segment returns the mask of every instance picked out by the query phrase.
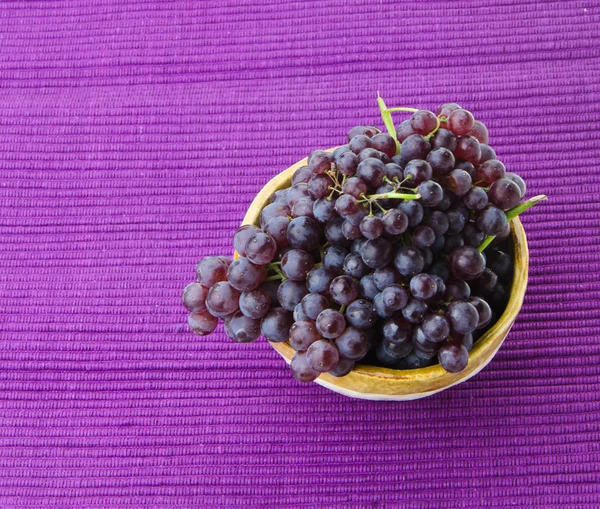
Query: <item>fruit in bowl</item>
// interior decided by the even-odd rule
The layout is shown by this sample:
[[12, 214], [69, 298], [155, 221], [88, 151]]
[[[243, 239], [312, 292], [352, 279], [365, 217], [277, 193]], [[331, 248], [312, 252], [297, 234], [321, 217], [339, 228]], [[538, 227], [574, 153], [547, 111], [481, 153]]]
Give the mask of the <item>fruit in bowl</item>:
[[[370, 399], [411, 399], [432, 394], [474, 375], [492, 359], [515, 319], [523, 299], [527, 277], [527, 243], [518, 215], [546, 197], [540, 195], [523, 202], [526, 186], [521, 176], [508, 172], [488, 143], [487, 127], [454, 102], [442, 105], [436, 113], [408, 108], [387, 108], [380, 97], [379, 103], [387, 133], [373, 126], [358, 126], [349, 131], [346, 144], [335, 149], [319, 150], [272, 179], [258, 194], [233, 239], [235, 260], [224, 257], [206, 257], [197, 266], [197, 280], [186, 287], [181, 300], [189, 311], [189, 328], [198, 335], [210, 334], [222, 318], [227, 336], [239, 343], [255, 341], [262, 334], [289, 363], [294, 377], [303, 382], [314, 381], [343, 394]], [[394, 111], [412, 111], [411, 118], [394, 127], [391, 116]]]

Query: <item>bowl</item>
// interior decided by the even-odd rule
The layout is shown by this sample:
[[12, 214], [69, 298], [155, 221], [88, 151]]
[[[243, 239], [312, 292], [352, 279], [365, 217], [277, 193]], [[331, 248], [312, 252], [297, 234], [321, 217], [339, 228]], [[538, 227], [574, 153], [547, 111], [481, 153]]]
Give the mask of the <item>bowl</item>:
[[[459, 373], [448, 373], [439, 364], [424, 368], [409, 370], [399, 370], [357, 363], [353, 370], [345, 377], [335, 377], [326, 373], [320, 375], [314, 382], [328, 389], [346, 396], [359, 399], [400, 401], [417, 399], [429, 396], [465, 381], [478, 373], [490, 362], [503, 343], [521, 308], [527, 285], [529, 256], [526, 236], [520, 220], [516, 218], [511, 221], [512, 236], [515, 250], [513, 282], [508, 304], [503, 314], [491, 328], [476, 342], [471, 350], [467, 367]], [[251, 204], [242, 223], [259, 225], [259, 216], [261, 211], [270, 201], [271, 195], [276, 191], [290, 186], [292, 177], [296, 170], [307, 163], [306, 157], [276, 176], [263, 187]], [[289, 364], [295, 351], [288, 343], [269, 343]]]

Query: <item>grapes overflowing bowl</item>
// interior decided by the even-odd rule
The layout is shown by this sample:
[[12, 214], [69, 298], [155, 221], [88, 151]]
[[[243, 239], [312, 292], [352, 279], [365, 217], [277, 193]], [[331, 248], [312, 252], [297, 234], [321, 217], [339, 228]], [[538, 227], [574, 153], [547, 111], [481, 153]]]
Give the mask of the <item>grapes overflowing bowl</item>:
[[[469, 112], [453, 102], [442, 105], [436, 113], [412, 108], [390, 108], [378, 97], [385, 133], [375, 126], [357, 126], [347, 133], [347, 143], [334, 149], [317, 150], [270, 181], [255, 198], [233, 240], [234, 258], [211, 256], [200, 261], [196, 268], [197, 281], [187, 284], [182, 296], [190, 329], [199, 336], [212, 333], [221, 319], [227, 336], [238, 343], [251, 343], [263, 335], [289, 363], [293, 377], [302, 382], [315, 382], [337, 392], [357, 398], [400, 400], [424, 397], [466, 380], [486, 366], [501, 346], [520, 309], [527, 284], [528, 254], [525, 234], [517, 215], [546, 198], [542, 195], [525, 200], [526, 184], [518, 174], [508, 171], [488, 143], [488, 129]], [[392, 116], [396, 112], [412, 113], [411, 117], [394, 126]]]

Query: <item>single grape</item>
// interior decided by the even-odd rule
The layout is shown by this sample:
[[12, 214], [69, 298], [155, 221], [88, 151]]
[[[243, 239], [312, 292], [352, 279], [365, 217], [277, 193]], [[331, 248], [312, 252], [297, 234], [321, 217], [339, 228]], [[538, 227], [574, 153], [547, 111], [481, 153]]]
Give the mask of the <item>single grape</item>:
[[[308, 184], [304, 183], [293, 185], [288, 192], [287, 199], [287, 206], [291, 209], [297, 201], [301, 198], [305, 197], [309, 197], [310, 195], [308, 191]], [[288, 214], [277, 214], [280, 215], [290, 215]]]
[[344, 268], [344, 261], [349, 252], [348, 250], [341, 246], [334, 245], [325, 249], [322, 262], [325, 267], [340, 269]]
[[295, 281], [304, 281], [308, 273], [314, 266], [314, 259], [308, 252], [297, 249], [292, 249], [283, 256], [281, 263], [281, 269], [284, 275], [289, 279]]
[[456, 149], [456, 136], [450, 131], [443, 128], [438, 129], [438, 130], [430, 141], [432, 149], [433, 150], [444, 148], [452, 152]]
[[254, 341], [259, 337], [261, 332], [260, 328], [261, 320], [249, 318], [240, 311], [236, 311], [230, 319], [228, 325], [229, 328], [232, 333], [234, 340], [241, 343], [249, 343]]
[[264, 232], [272, 237], [275, 242], [278, 250], [285, 247], [289, 244], [287, 237], [287, 228], [290, 221], [289, 217], [279, 216], [271, 219], [263, 228]]
[[437, 116], [440, 117], [445, 117], [447, 118], [453, 111], [457, 110], [462, 109], [462, 107], [456, 103], [445, 103], [438, 108], [437, 112]]
[[501, 234], [506, 227], [508, 221], [504, 212], [498, 208], [492, 205], [488, 205], [479, 215], [476, 222], [477, 227], [486, 235], [491, 235], [493, 236]]
[[418, 186], [418, 192], [421, 196], [420, 200], [419, 200], [422, 205], [428, 207], [433, 207], [439, 204], [442, 200], [444, 196], [442, 188], [437, 182], [431, 181], [425, 181]]
[[521, 193], [521, 198], [525, 197], [526, 191], [526, 185], [523, 179], [518, 175], [514, 173], [506, 172], [504, 176], [504, 178], [510, 180], [516, 184], [519, 188]]
[[398, 235], [405, 232], [408, 227], [408, 217], [402, 210], [396, 209], [390, 209], [383, 215], [382, 220], [383, 227], [385, 231], [391, 235]]
[[372, 148], [372, 143], [371, 138], [367, 136], [359, 134], [353, 137], [349, 142], [349, 147], [351, 151], [355, 154], [359, 154], [363, 150], [367, 148]]
[[417, 299], [410, 299], [408, 303], [402, 310], [402, 314], [405, 319], [411, 323], [416, 324], [420, 323], [423, 319], [425, 315], [428, 310], [427, 304]]
[[376, 312], [379, 317], [383, 318], [387, 318], [392, 316], [395, 311], [387, 307], [383, 299], [382, 293], [378, 293], [373, 300], [373, 304]]
[[469, 131], [468, 135], [475, 137], [480, 143], [487, 144], [489, 141], [489, 135], [487, 127], [482, 122], [475, 120], [474, 123], [473, 128]]
[[[428, 339], [423, 330], [421, 326], [413, 328], [412, 343], [416, 353], [428, 354], [431, 359], [440, 348], [440, 344], [438, 342], [434, 342]], [[425, 354], [424, 358], [428, 358]]]
[[459, 334], [465, 334], [474, 331], [479, 321], [479, 317], [476, 308], [467, 302], [463, 301], [455, 301], [450, 303], [446, 312], [446, 317], [453, 331]]
[[511, 257], [503, 251], [492, 249], [486, 250], [488, 258], [487, 261], [487, 265], [493, 272], [497, 274], [500, 279], [506, 278], [512, 275], [513, 262]]
[[376, 349], [376, 357], [380, 364], [386, 367], [393, 367], [397, 364], [400, 359], [401, 358], [397, 356], [389, 350], [384, 343], [380, 343]]
[[385, 169], [386, 177], [390, 180], [394, 181], [398, 183], [403, 179], [403, 169], [397, 164], [393, 163], [389, 163], [385, 165]]
[[495, 159], [487, 161], [479, 166], [477, 170], [477, 181], [483, 181], [486, 185], [490, 185], [497, 180], [504, 178], [506, 172], [504, 164], [500, 161]]
[[433, 342], [440, 342], [445, 340], [448, 336], [450, 332], [450, 325], [445, 317], [436, 313], [431, 313], [426, 315], [421, 325], [422, 331], [429, 340]]
[[361, 247], [361, 256], [366, 265], [374, 269], [380, 268], [386, 266], [391, 260], [393, 253], [392, 247], [389, 241], [380, 237], [380, 238], [367, 240]]
[[[448, 149], [443, 147], [434, 149], [428, 154], [427, 159], [432, 171], [432, 177], [438, 178], [446, 175], [454, 168], [455, 162], [454, 154]], [[456, 140], [454, 144], [456, 146]]]
[[245, 248], [247, 258], [253, 263], [257, 265], [265, 265], [272, 261], [277, 252], [277, 243], [268, 233], [259, 232], [250, 237]]
[[344, 331], [335, 341], [338, 350], [341, 357], [349, 360], [356, 361], [360, 360], [367, 354], [370, 345], [367, 337], [362, 330], [352, 327], [347, 327]]
[[367, 193], [367, 186], [365, 182], [361, 179], [353, 176], [347, 179], [343, 186], [343, 193], [347, 194], [353, 197], [358, 200], [362, 195]]
[[318, 174], [322, 174], [331, 168], [332, 154], [322, 150], [316, 150], [309, 155], [308, 162], [308, 167], [313, 173]]
[[490, 160], [496, 159], [496, 154], [494, 150], [488, 145], [484, 143], [480, 143], [480, 148], [481, 154], [479, 159], [478, 164], [482, 164], [487, 161]]
[[322, 198], [317, 200], [313, 204], [313, 214], [314, 218], [320, 222], [325, 223], [333, 220], [339, 217], [339, 216], [335, 209], [335, 200], [331, 200], [327, 198]]
[[422, 183], [429, 180], [433, 177], [433, 173], [431, 165], [426, 161], [418, 159], [415, 159], [408, 162], [405, 167], [403, 172], [404, 178], [409, 179], [409, 186], [417, 186]]
[[413, 297], [420, 300], [427, 300], [433, 298], [437, 292], [437, 286], [435, 280], [429, 274], [421, 273], [412, 277], [410, 283], [410, 292]]
[[473, 164], [478, 164], [481, 154], [480, 144], [473, 136], [462, 136], [457, 139], [457, 146], [454, 152], [454, 156], [459, 159], [469, 162]]
[[182, 301], [185, 308], [194, 313], [203, 313], [206, 309], [205, 301], [210, 288], [196, 282], [192, 282], [185, 287], [182, 294]]
[[422, 225], [429, 227], [433, 231], [436, 236], [444, 235], [449, 228], [449, 219], [446, 213], [440, 211], [434, 210], [423, 219]]
[[332, 309], [326, 309], [319, 314], [316, 321], [317, 329], [323, 338], [334, 339], [340, 336], [346, 328], [346, 322], [344, 316], [340, 313]]
[[430, 248], [426, 247], [425, 248], [421, 248], [420, 251], [422, 252], [424, 261], [424, 268], [428, 268], [431, 263], [433, 263], [433, 253]]
[[452, 340], [445, 342], [440, 348], [437, 355], [438, 356], [438, 360], [443, 369], [451, 373], [457, 373], [463, 370], [468, 365], [468, 351], [460, 339], [452, 339]]
[[473, 182], [477, 182], [477, 172], [474, 165], [468, 161], [464, 161], [458, 160], [455, 165], [454, 169], [460, 169], [466, 171], [470, 175]]
[[196, 270], [198, 281], [207, 287], [211, 287], [218, 282], [227, 280], [227, 272], [230, 263], [221, 257], [213, 256], [203, 258], [196, 266]]
[[457, 301], [461, 300], [465, 300], [469, 298], [471, 293], [471, 290], [469, 286], [465, 281], [458, 279], [453, 279], [446, 284], [446, 291], [444, 297], [447, 300]]
[[424, 216], [424, 210], [422, 205], [418, 201], [414, 200], [408, 200], [401, 203], [397, 208], [402, 211], [407, 215], [410, 227], [414, 227], [419, 224], [422, 220]]
[[381, 292], [383, 302], [387, 309], [391, 310], [394, 312], [399, 310], [403, 308], [407, 305], [408, 301], [408, 293], [401, 285], [397, 284], [392, 284], [383, 289]]
[[[281, 189], [276, 191], [271, 195], [270, 199], [270, 203], [279, 203], [285, 205], [287, 205], [287, 195], [289, 191], [289, 188], [284, 188], [286, 189]], [[302, 182], [297, 182], [300, 183]]]
[[435, 274], [430, 274], [431, 277], [435, 280], [437, 288], [437, 291], [434, 297], [435, 300], [441, 300], [443, 297], [445, 293], [446, 288], [444, 280], [439, 276]]
[[410, 341], [402, 343], [394, 343], [383, 339], [382, 344], [384, 349], [392, 356], [399, 358], [405, 357], [413, 351], [413, 346]]
[[373, 303], [369, 300], [363, 299], [357, 299], [348, 305], [346, 312], [346, 319], [352, 326], [361, 329], [369, 329], [374, 325], [377, 318]]
[[471, 305], [477, 310], [478, 316], [478, 321], [475, 328], [478, 329], [482, 329], [486, 327], [491, 322], [492, 314], [491, 308], [486, 301], [479, 297], [472, 297], [466, 301]]
[[335, 158], [335, 165], [339, 173], [347, 176], [354, 175], [359, 162], [358, 157], [353, 151], [348, 151]]
[[491, 203], [492, 203], [501, 209], [506, 211], [518, 205], [521, 200], [521, 190], [515, 182], [509, 179], [501, 178], [492, 183], [488, 191], [488, 196]]
[[375, 284], [374, 279], [374, 274], [369, 274], [360, 279], [359, 284], [359, 294], [367, 299], [373, 299], [376, 294], [379, 293], [379, 290]]
[[377, 134], [371, 138], [373, 148], [385, 154], [389, 157], [393, 157], [396, 153], [396, 142], [389, 134], [385, 133]]
[[366, 148], [358, 154], [358, 158], [359, 164], [366, 159], [373, 158], [378, 160], [385, 164], [389, 163], [391, 161], [389, 157], [384, 153], [374, 148]]
[[465, 170], [455, 169], [451, 171], [446, 180], [446, 184], [448, 189], [453, 192], [456, 196], [460, 197], [464, 196], [471, 191], [472, 181], [471, 176]]
[[264, 265], [256, 265], [246, 258], [240, 257], [231, 264], [227, 273], [227, 278], [232, 287], [240, 291], [249, 291], [255, 289], [262, 283], [266, 276], [266, 270]]
[[203, 336], [212, 333], [216, 328], [218, 324], [218, 319], [207, 311], [206, 310], [201, 312], [191, 312], [188, 316], [188, 324], [191, 331], [195, 334]]
[[414, 246], [418, 248], [423, 248], [431, 246], [435, 241], [436, 235], [433, 229], [428, 226], [422, 225], [418, 225], [413, 231], [411, 235], [411, 239]]
[[[235, 233], [233, 239], [233, 243], [235, 251], [241, 256], [246, 256], [245, 248], [247, 243], [250, 238], [261, 231], [260, 228], [253, 225], [242, 225]], [[227, 268], [225, 268], [223, 279], [219, 280], [226, 280], [226, 274]], [[200, 278], [200, 273], [198, 273], [198, 274]], [[200, 268], [199, 265], [197, 270]]]
[[409, 136], [415, 133], [412, 128], [410, 118], [402, 122], [396, 126], [396, 135], [399, 142], [401, 143]]
[[461, 211], [456, 208], [452, 208], [445, 213], [446, 217], [448, 221], [448, 228], [446, 232], [449, 235], [456, 235], [462, 232], [467, 223], [467, 218]]
[[314, 293], [310, 293], [303, 298], [301, 302], [301, 306], [304, 313], [308, 318], [312, 320], [316, 320], [320, 312], [330, 307], [330, 303], [327, 298], [320, 294]]
[[326, 372], [335, 368], [339, 360], [339, 352], [335, 344], [329, 341], [323, 340], [319, 340], [310, 345], [310, 346], [306, 352], [306, 358], [309, 366], [319, 372]]
[[307, 183], [310, 178], [313, 174], [313, 173], [308, 166], [302, 166], [295, 171], [292, 180], [292, 185], [300, 183]]
[[293, 317], [292, 313], [280, 307], [276, 307], [271, 309], [261, 322], [261, 333], [267, 339], [272, 342], [286, 342], [289, 338], [289, 332], [293, 322]]
[[416, 159], [425, 160], [431, 149], [431, 145], [425, 139], [421, 134], [412, 134], [405, 139], [402, 143], [400, 156], [402, 161], [407, 162]]
[[239, 299], [241, 292], [239, 291], [227, 282], [217, 282], [209, 291], [206, 300], [206, 306], [208, 310], [213, 316], [221, 318], [233, 313], [238, 309]]
[[321, 339], [321, 336], [318, 331], [315, 322], [311, 320], [295, 321], [289, 328], [289, 341], [291, 346], [297, 351], [305, 351], [315, 342]]
[[293, 281], [289, 279], [282, 282], [280, 285], [277, 293], [280, 306], [289, 311], [292, 312], [297, 304], [301, 302], [302, 298], [309, 292], [304, 283], [305, 282]]
[[309, 252], [319, 247], [321, 236], [321, 228], [318, 223], [314, 218], [303, 216], [294, 219], [288, 224], [287, 235], [290, 246], [295, 249], [302, 249]]
[[354, 367], [355, 362], [341, 357], [338, 362], [335, 368], [328, 372], [331, 376], [340, 377], [345, 376], [351, 372]]
[[485, 270], [485, 260], [482, 254], [473, 247], [468, 246], [464, 246], [455, 249], [449, 256], [449, 264], [451, 272], [456, 279], [469, 280], [479, 277]]
[[356, 199], [354, 196], [347, 194], [341, 194], [337, 199], [335, 203], [335, 208], [338, 213], [343, 217], [350, 215], [356, 212], [359, 207]]
[[412, 335], [412, 324], [396, 314], [385, 321], [382, 327], [382, 332], [383, 340], [389, 343], [398, 345], [403, 344], [410, 344]]
[[344, 261], [343, 268], [344, 272], [348, 275], [355, 279], [359, 279], [369, 273], [370, 269], [366, 265], [362, 259], [359, 253], [352, 252], [347, 255]]
[[414, 112], [410, 120], [411, 126], [414, 132], [422, 135], [426, 135], [433, 131], [437, 126], [437, 122], [435, 114], [433, 112], [426, 110], [418, 110], [420, 111]]
[[404, 276], [411, 277], [421, 272], [425, 265], [425, 261], [421, 252], [417, 248], [405, 246], [399, 249], [394, 259], [394, 265], [398, 272]]
[[310, 320], [310, 319], [305, 313], [302, 307], [301, 303], [300, 303], [295, 306], [293, 313], [293, 318], [295, 322], [305, 321], [306, 320]]
[[325, 236], [328, 242], [332, 245], [339, 245], [345, 247], [348, 245], [348, 240], [344, 234], [342, 227], [346, 221], [342, 218], [338, 218], [333, 220], [326, 223], [324, 230]]
[[372, 158], [368, 158], [360, 162], [357, 168], [356, 175], [364, 181], [370, 187], [375, 188], [381, 185], [383, 181], [383, 177], [385, 176], [385, 166], [383, 162], [378, 159]]
[[348, 141], [351, 141], [354, 136], [360, 135], [364, 135], [370, 138], [381, 132], [377, 127], [371, 126], [356, 126], [349, 131], [347, 135]]
[[441, 211], [445, 211], [449, 209], [453, 205], [456, 203], [457, 199], [456, 195], [450, 191], [446, 189], [442, 188], [442, 197], [441, 201], [434, 206], [435, 210]]
[[348, 240], [352, 240], [359, 239], [362, 235], [361, 231], [359, 226], [353, 225], [350, 221], [346, 219], [342, 224], [341, 230], [344, 237]]
[[242, 292], [239, 299], [239, 309], [244, 315], [252, 319], [261, 319], [267, 314], [271, 306], [271, 300], [267, 291], [259, 287], [253, 290], [246, 292]]
[[323, 293], [328, 294], [330, 285], [334, 278], [340, 274], [336, 269], [322, 266], [318, 266], [311, 270], [308, 274], [306, 280], [306, 286], [310, 293]]
[[332, 299], [337, 303], [341, 305], [348, 305], [358, 297], [358, 284], [352, 277], [345, 275], [336, 277], [330, 284], [329, 292]]
[[505, 307], [508, 301], [510, 294], [509, 290], [507, 288], [504, 284], [498, 283], [495, 288], [493, 293], [488, 298], [488, 302], [493, 310], [499, 315], [501, 314]]
[[314, 381], [321, 374], [309, 366], [307, 360], [305, 352], [296, 352], [292, 358], [290, 365], [291, 370], [294, 377], [298, 381], [306, 383]]
[[373, 281], [376, 287], [380, 291], [382, 291], [389, 286], [401, 281], [401, 277], [400, 276], [393, 266], [389, 265], [388, 266], [382, 267], [375, 270], [373, 274]]
[[310, 196], [314, 200], [327, 197], [332, 191], [333, 182], [330, 176], [325, 174], [314, 174], [310, 179], [307, 184], [307, 189]]
[[474, 117], [469, 111], [461, 108], [453, 111], [448, 115], [446, 124], [447, 124], [449, 130], [453, 132], [457, 136], [463, 136], [468, 134], [474, 126]]
[[463, 230], [462, 235], [464, 242], [465, 246], [478, 247], [482, 243], [485, 238], [485, 234], [473, 223], [468, 223]]
[[494, 238], [492, 242], [493, 244], [497, 244], [501, 243], [505, 240], [510, 236], [512, 229], [511, 231], [510, 223], [507, 223], [502, 231]]
[[380, 237], [383, 232], [384, 226], [382, 219], [376, 216], [365, 216], [362, 220], [359, 226], [360, 231], [365, 238], [370, 239], [375, 239]]
[[437, 254], [443, 250], [445, 242], [445, 235], [441, 235], [436, 237], [434, 242], [430, 247], [431, 250], [433, 254]]

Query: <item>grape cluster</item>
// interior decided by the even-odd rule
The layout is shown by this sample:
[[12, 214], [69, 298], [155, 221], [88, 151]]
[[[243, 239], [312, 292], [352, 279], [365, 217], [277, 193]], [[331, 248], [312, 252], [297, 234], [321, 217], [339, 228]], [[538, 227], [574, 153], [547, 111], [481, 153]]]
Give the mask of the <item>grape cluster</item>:
[[260, 226], [244, 225], [237, 230], [232, 241], [239, 258], [207, 257], [197, 265], [197, 281], [189, 284], [183, 292], [183, 303], [189, 311], [190, 330], [203, 336], [215, 330], [219, 317], [229, 338], [241, 343], [255, 341], [261, 334], [272, 342], [288, 342], [296, 351], [290, 366], [295, 379], [309, 383], [325, 371], [335, 376], [346, 376], [358, 361], [400, 369], [425, 367], [438, 362], [449, 373], [465, 369], [473, 343], [493, 324], [508, 302], [513, 265], [509, 219], [529, 207], [520, 203], [527, 187], [517, 174], [508, 172], [488, 143], [488, 130], [470, 112], [451, 102], [436, 111], [414, 110], [411, 118], [383, 133], [375, 126], [358, 126], [349, 131], [346, 144], [332, 151], [316, 150], [294, 174], [289, 188], [278, 190], [260, 213]]

